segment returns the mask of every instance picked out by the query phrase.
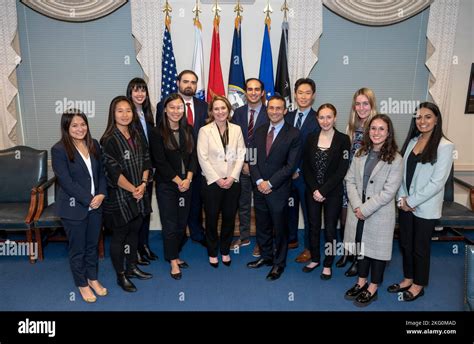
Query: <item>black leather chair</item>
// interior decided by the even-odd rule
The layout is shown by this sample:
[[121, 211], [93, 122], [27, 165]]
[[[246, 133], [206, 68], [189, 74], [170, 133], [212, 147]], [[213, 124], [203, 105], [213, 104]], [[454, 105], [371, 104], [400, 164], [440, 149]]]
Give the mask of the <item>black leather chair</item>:
[[[32, 221], [37, 207], [36, 192], [36, 188], [47, 180], [47, 150], [38, 150], [24, 146], [17, 146], [4, 150], [0, 150], [0, 229], [8, 231], [22, 231], [26, 232], [26, 240], [29, 244], [29, 256], [31, 264], [35, 262], [35, 258], [33, 234], [33, 225]], [[25, 240], [20, 240], [20, 242], [25, 242]]]
[[[56, 182], [56, 177], [52, 177], [37, 188], [37, 194], [38, 206], [34, 218], [34, 225], [35, 233], [38, 243], [38, 258], [41, 262], [44, 258], [43, 247], [43, 243], [47, 243], [50, 241], [58, 241], [63, 242], [68, 240], [65, 235], [51, 235], [51, 232], [59, 229], [63, 226], [60, 218], [55, 213], [55, 203], [48, 205], [47, 202], [48, 197], [47, 194], [49, 188], [54, 185], [55, 189], [55, 195], [57, 194], [56, 190], [58, 186]], [[104, 243], [103, 234], [101, 230], [98, 248], [99, 258], [104, 258]]]
[[468, 208], [458, 203], [454, 202], [454, 177], [453, 179], [454, 168], [453, 167], [445, 185], [444, 202], [442, 212], [442, 217], [437, 222], [436, 227], [444, 227], [444, 230], [437, 235], [433, 236], [433, 240], [448, 241], [464, 241], [470, 244], [474, 244], [472, 240], [466, 237], [462, 232], [470, 229], [474, 229], [474, 212]]

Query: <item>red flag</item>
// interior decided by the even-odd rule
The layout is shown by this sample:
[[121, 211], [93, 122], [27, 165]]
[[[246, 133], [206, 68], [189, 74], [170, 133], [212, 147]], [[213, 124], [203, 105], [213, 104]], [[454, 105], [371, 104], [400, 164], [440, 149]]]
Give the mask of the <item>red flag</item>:
[[214, 26], [212, 38], [212, 44], [210, 58], [210, 62], [209, 77], [207, 95], [207, 101], [210, 102], [215, 95], [225, 96], [225, 92], [220, 59], [220, 49], [219, 26], [219, 17], [216, 16], [214, 19]]

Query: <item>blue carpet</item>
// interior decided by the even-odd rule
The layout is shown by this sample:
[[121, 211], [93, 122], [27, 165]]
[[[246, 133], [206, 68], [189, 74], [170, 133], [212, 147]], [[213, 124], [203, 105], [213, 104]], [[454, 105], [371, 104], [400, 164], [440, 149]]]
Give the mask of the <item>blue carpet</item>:
[[[190, 268], [183, 271], [183, 278], [177, 282], [169, 276], [169, 263], [164, 262], [162, 241], [160, 232], [153, 231], [150, 239], [151, 247], [161, 259], [142, 269], [155, 275], [151, 280], [133, 280], [139, 290], [135, 293], [126, 293], [117, 286], [115, 275], [108, 252], [108, 237], [106, 244], [106, 258], [100, 261], [99, 279], [109, 290], [109, 296], [99, 298], [95, 304], [86, 304], [75, 287], [69, 268], [66, 243], [49, 243], [45, 250], [45, 260], [31, 265], [25, 257], [2, 257], [0, 264], [0, 311], [183, 311], [354, 311], [362, 310], [343, 298], [344, 292], [355, 283], [356, 279], [344, 277], [345, 268], [333, 268], [333, 279], [326, 281], [320, 280], [321, 267], [308, 274], [301, 272], [303, 265], [293, 262], [301, 248], [289, 251], [287, 268], [279, 280], [271, 282], [265, 280], [269, 267], [253, 270], [247, 268], [246, 263], [254, 259], [251, 255], [254, 243], [232, 254], [233, 261], [231, 267], [221, 265], [216, 270], [208, 264], [207, 253], [203, 247], [190, 241], [185, 245], [181, 258], [189, 262]], [[432, 242], [432, 251], [430, 285], [425, 290], [425, 295], [414, 302], [409, 303], [401, 302], [396, 294], [386, 293], [386, 287], [392, 283], [399, 282], [402, 277], [402, 260], [396, 240], [392, 260], [386, 268], [384, 283], [379, 289], [378, 300], [362, 311], [463, 311], [464, 257], [464, 244], [460, 242]]]

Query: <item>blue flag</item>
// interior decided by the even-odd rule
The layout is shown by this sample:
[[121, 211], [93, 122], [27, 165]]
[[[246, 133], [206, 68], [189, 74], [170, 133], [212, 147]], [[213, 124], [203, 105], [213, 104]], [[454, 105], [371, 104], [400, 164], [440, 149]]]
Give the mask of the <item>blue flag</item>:
[[165, 98], [169, 95], [177, 92], [177, 72], [171, 37], [168, 26], [165, 26], [165, 30], [163, 38], [162, 59], [162, 72], [161, 95], [161, 99]]
[[267, 99], [274, 95], [274, 83], [273, 70], [272, 55], [270, 39], [269, 35], [270, 29], [269, 23], [265, 23], [261, 57], [259, 75], [259, 79], [264, 83], [266, 94]]
[[231, 58], [230, 65], [228, 87], [228, 98], [234, 110], [237, 108], [246, 104], [246, 100], [244, 88], [245, 88], [245, 80], [242, 57], [241, 48], [240, 18], [237, 16], [235, 25], [233, 38]]

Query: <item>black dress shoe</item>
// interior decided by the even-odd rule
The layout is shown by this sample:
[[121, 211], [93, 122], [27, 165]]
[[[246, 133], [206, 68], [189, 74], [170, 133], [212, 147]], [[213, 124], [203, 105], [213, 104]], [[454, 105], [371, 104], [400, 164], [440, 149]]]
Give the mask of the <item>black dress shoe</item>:
[[312, 271], [318, 267], [319, 267], [320, 263], [316, 263], [318, 264], [313, 267], [304, 266], [302, 269], [303, 272], [306, 273], [312, 272]]
[[357, 296], [368, 288], [368, 283], [365, 283], [365, 285], [361, 287], [360, 285], [356, 283], [353, 287], [346, 291], [344, 298], [347, 300], [354, 300]]
[[151, 250], [148, 245], [144, 245], [143, 248], [140, 253], [141, 253], [146, 259], [154, 261], [154, 260], [158, 260], [159, 257], [154, 253]]
[[124, 272], [117, 274], [117, 283], [124, 291], [129, 292], [136, 292], [137, 290], [136, 286], [128, 279]]
[[130, 269], [125, 272], [126, 277], [129, 278], [137, 278], [141, 280], [151, 279], [153, 276], [152, 274], [142, 271], [137, 267], [133, 267], [135, 268]]
[[353, 262], [349, 268], [345, 273], [345, 276], [350, 277], [356, 276], [358, 273], [358, 259], [356, 258]]
[[226, 266], [230, 266], [232, 262], [232, 260], [228, 260], [230, 261], [222, 261], [222, 263]]
[[268, 260], [261, 258], [260, 259], [247, 263], [247, 267], [250, 268], [259, 268], [265, 265], [266, 266], [272, 266], [273, 264], [274, 263], [270, 260]]
[[269, 273], [266, 277], [267, 280], [272, 281], [279, 279], [284, 270], [284, 268], [279, 266], [273, 266], [273, 267]]
[[387, 289], [388, 292], [391, 293], [395, 293], [407, 291], [411, 286], [412, 285], [410, 285], [406, 287], [400, 287], [400, 285], [398, 284], [391, 284]]
[[182, 278], [182, 274], [181, 272], [174, 274], [171, 272], [170, 273], [171, 277], [176, 280], [180, 280]]
[[424, 288], [422, 288], [417, 295], [413, 295], [413, 293], [408, 290], [403, 293], [403, 301], [410, 302], [415, 300], [420, 297], [424, 295]]
[[178, 264], [178, 265], [180, 269], [185, 269], [189, 268], [189, 266], [185, 261], [181, 261], [183, 262]]
[[219, 262], [214, 263], [210, 262], [208, 263], [214, 268], [218, 268], [219, 264]]
[[373, 295], [367, 290], [365, 290], [357, 296], [353, 304], [359, 307], [365, 307], [372, 303], [373, 301], [377, 300], [378, 296], [378, 291], [376, 290]]
[[149, 265], [150, 265], [150, 261], [145, 258], [145, 256], [144, 256], [137, 251], [137, 264], [140, 265], [144, 266]]

